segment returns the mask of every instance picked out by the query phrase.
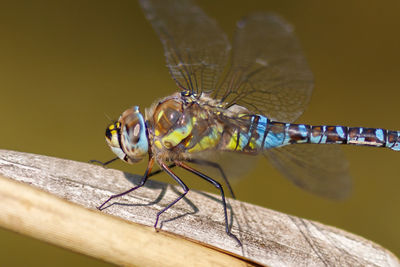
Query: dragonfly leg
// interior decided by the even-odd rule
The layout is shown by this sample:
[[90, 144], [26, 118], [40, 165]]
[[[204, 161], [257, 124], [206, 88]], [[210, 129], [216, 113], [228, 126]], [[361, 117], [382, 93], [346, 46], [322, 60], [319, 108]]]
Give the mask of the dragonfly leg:
[[[103, 167], [110, 164], [111, 163], [119, 159], [120, 158], [116, 157], [112, 159], [105, 162], [104, 162], [97, 160], [89, 160], [89, 163], [96, 163], [103, 166]], [[164, 170], [156, 170], [158, 171], [154, 171], [149, 174], [148, 173], [148, 178], [157, 174], [161, 173]], [[169, 168], [173, 168], [176, 167], [175, 163], [168, 165]], [[221, 170], [222, 172], [222, 169]]]
[[154, 164], [154, 158], [150, 158], [147, 168], [139, 184], [136, 186], [128, 190], [118, 194], [110, 196], [107, 200], [100, 205], [97, 209], [102, 210], [103, 210], [104, 205], [108, 203], [111, 200], [115, 198], [120, 197], [133, 191], [143, 186], [147, 180], [150, 175], [149, 176], [149, 172], [151, 172], [151, 170]]
[[104, 162], [97, 160], [89, 160], [89, 163], [96, 163], [103, 166], [103, 167], [117, 160], [118, 159], [120, 158], [116, 157], [112, 159], [105, 162]]
[[222, 177], [227, 186], [230, 193], [233, 199], [236, 199], [235, 195], [227, 177], [225, 174], [225, 173], [222, 168], [218, 163], [206, 160], [200, 159], [192, 159], [187, 161], [189, 161], [189, 162], [201, 165], [204, 165], [212, 167], [218, 169], [221, 174]]
[[155, 225], [154, 223], [154, 227], [155, 229], [157, 225], [159, 220], [160, 215], [163, 213], [172, 206], [185, 196], [189, 190], [189, 189], [186, 185], [177, 175], [173, 173], [169, 166], [168, 167], [165, 163], [161, 162], [160, 165], [162, 169], [176, 181], [177, 181], [184, 191], [181, 195], [172, 202], [169, 204], [167, 206], [157, 213], [156, 220]]
[[240, 247], [242, 244], [240, 240], [232, 233], [231, 232], [229, 227], [227, 211], [227, 207], [223, 188], [220, 183], [219, 183], [213, 179], [204, 174], [181, 162], [177, 162], [176, 164], [180, 167], [187, 170], [209, 182], [214, 185], [214, 186], [220, 190], [224, 212], [225, 220], [225, 226], [227, 235], [236, 240]]
[[[148, 177], [148, 178], [150, 177], [158, 174], [164, 172], [164, 171], [163, 169], [159, 169], [159, 170], [154, 171], [149, 174]], [[172, 169], [173, 168], [177, 166], [175, 165], [177, 164], [173, 163], [169, 165], [168, 164], [168, 168]]]

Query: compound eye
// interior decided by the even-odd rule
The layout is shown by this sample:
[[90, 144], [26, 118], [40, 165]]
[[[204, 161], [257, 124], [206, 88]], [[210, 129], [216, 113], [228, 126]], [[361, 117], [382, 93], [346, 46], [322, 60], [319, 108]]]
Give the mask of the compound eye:
[[148, 151], [148, 142], [146, 132], [146, 125], [143, 117], [136, 106], [132, 108], [125, 111], [121, 116], [119, 120], [119, 140], [121, 149], [126, 153], [129, 163], [137, 162], [147, 155]]
[[137, 123], [133, 128], [129, 130], [129, 136], [131, 137], [131, 141], [133, 144], [137, 144], [139, 142], [141, 133], [141, 127], [140, 123]]

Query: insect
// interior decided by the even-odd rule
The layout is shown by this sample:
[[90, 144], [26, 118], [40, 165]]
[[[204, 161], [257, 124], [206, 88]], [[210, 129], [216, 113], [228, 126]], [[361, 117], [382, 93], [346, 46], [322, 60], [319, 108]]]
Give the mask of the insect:
[[212, 178], [192, 167], [188, 163], [195, 162], [202, 153], [211, 152], [241, 153], [252, 155], [262, 154], [293, 183], [313, 193], [333, 198], [342, 198], [348, 193], [349, 179], [346, 162], [341, 155], [340, 147], [332, 144], [347, 144], [384, 147], [400, 151], [400, 132], [374, 128], [335, 126], [315, 126], [292, 123], [301, 115], [309, 100], [313, 87], [313, 76], [308, 67], [292, 28], [285, 20], [275, 14], [257, 13], [249, 16], [238, 22], [232, 45], [218, 25], [190, 0], [139, 0], [142, 7], [163, 45], [168, 68], [178, 88], [177, 92], [156, 102], [142, 114], [137, 106], [124, 111], [117, 122], [111, 124], [106, 130], [106, 140], [112, 151], [121, 159], [129, 163], [135, 163], [149, 157], [148, 165], [143, 177], [138, 185], [120, 194], [111, 196], [98, 209], [103, 209], [105, 204], [115, 198], [131, 192], [143, 186], [147, 180], [155, 163], [181, 186], [184, 192], [158, 213], [154, 227], [157, 226], [160, 215], [185, 196], [189, 189], [180, 177], [173, 172], [172, 166], [180, 167], [209, 182], [220, 191], [224, 212], [226, 233], [240, 244], [239, 240], [229, 229], [226, 203], [223, 186]]

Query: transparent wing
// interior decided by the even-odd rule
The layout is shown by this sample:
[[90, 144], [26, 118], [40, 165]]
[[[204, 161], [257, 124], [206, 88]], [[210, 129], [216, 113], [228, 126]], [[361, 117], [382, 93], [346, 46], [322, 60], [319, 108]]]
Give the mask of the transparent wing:
[[190, 91], [192, 93], [199, 93], [213, 90], [221, 76], [228, 60], [231, 46], [225, 34], [218, 26], [214, 20], [209, 18], [205, 13], [190, 0], [140, 0], [140, 3], [147, 17], [163, 44], [167, 65], [174, 80], [181, 89]]
[[[231, 47], [223, 31], [191, 0], [140, 0], [141, 6], [163, 44], [168, 67], [172, 76], [179, 87], [192, 93], [206, 92], [226, 103], [227, 107], [237, 104], [247, 107], [252, 112], [265, 115], [271, 119], [288, 122], [292, 122], [300, 116], [309, 100], [313, 86], [313, 78], [290, 25], [278, 16], [270, 14], [255, 14], [238, 22], [229, 68], [224, 79], [220, 80], [229, 57]], [[295, 145], [266, 151], [265, 154], [278, 169], [297, 185], [312, 192], [329, 197], [338, 198], [346, 195], [351, 187], [346, 164], [338, 147], [330, 146]]]
[[262, 114], [273, 120], [288, 122], [292, 122], [300, 116], [308, 103], [313, 87], [313, 77], [304, 58], [298, 42], [293, 33], [293, 28], [279, 16], [272, 14], [256, 13], [238, 22], [233, 44], [231, 63], [228, 74], [222, 82], [214, 92], [214, 97], [230, 104], [228, 105], [238, 104], [246, 107], [251, 111], [257, 114]]
[[263, 153], [275, 167], [288, 179], [301, 188], [318, 195], [335, 199], [341, 199], [346, 197], [350, 193], [352, 186], [352, 182], [348, 170], [348, 163], [343, 154], [339, 146], [330, 144], [298, 144], [267, 150]]

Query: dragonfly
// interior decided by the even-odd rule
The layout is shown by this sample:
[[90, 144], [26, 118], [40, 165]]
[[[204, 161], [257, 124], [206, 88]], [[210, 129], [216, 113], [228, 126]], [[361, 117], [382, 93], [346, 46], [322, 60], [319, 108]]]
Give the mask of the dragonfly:
[[216, 22], [191, 0], [139, 0], [141, 7], [162, 43], [168, 68], [178, 90], [174, 93], [156, 102], [142, 114], [137, 105], [128, 109], [106, 129], [105, 136], [106, 142], [118, 158], [132, 165], [148, 157], [147, 168], [139, 184], [122, 193], [110, 197], [98, 207], [101, 211], [108, 202], [131, 192], [146, 184], [155, 163], [181, 186], [183, 193], [156, 214], [155, 229], [162, 214], [186, 195], [189, 189], [180, 177], [175, 174], [172, 167], [179, 167], [207, 181], [219, 190], [223, 207], [226, 233], [240, 245], [240, 240], [231, 232], [228, 221], [226, 200], [223, 186], [214, 179], [188, 164], [196, 161], [205, 153], [240, 153], [244, 155], [264, 155], [282, 174], [296, 185], [315, 194], [332, 198], [343, 198], [349, 193], [350, 181], [347, 162], [342, 155], [339, 144], [385, 147], [396, 151], [400, 151], [400, 132], [377, 128], [298, 124], [294, 123], [306, 108], [313, 89], [313, 76], [304, 57], [292, 26], [279, 16], [271, 13], [255, 13], [238, 21], [232, 44]]

